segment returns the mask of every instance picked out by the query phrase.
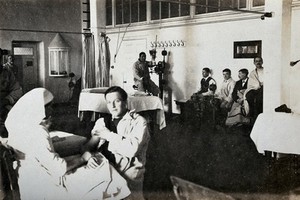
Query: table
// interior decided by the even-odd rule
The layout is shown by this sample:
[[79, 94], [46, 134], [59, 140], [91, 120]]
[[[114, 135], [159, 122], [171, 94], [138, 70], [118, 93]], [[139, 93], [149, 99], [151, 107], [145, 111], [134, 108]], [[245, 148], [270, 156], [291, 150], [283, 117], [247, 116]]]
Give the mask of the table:
[[[133, 96], [129, 95], [128, 98], [128, 109], [130, 110], [134, 110], [139, 113], [139, 112], [152, 111], [156, 111], [156, 118], [155, 122], [159, 127], [160, 130], [166, 127], [165, 115], [163, 106], [162, 101], [159, 97], [153, 96]], [[90, 89], [84, 89], [80, 94], [78, 109], [78, 114], [81, 119], [84, 111], [91, 111], [101, 113], [109, 113], [108, 108], [107, 108], [104, 96], [104, 92], [105, 92], [107, 88], [94, 88]]]
[[254, 142], [259, 153], [263, 153], [266, 151], [288, 154], [293, 154], [300, 155], [300, 114], [274, 112], [275, 113], [263, 113], [258, 116], [251, 132], [250, 136], [253, 141]]

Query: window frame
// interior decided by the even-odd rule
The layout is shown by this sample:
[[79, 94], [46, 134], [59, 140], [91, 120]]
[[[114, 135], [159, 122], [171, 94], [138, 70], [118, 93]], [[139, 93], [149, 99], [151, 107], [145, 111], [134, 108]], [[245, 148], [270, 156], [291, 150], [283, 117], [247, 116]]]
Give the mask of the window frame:
[[[188, 15], [181, 16], [182, 11], [180, 7], [183, 4], [179, 4], [179, 10], [180, 9], [178, 17], [171, 17], [170, 2], [166, 2], [169, 4], [168, 7], [168, 17], [162, 19], [161, 14], [161, 3], [163, 2], [155, 1], [159, 3], [159, 19], [152, 19], [152, 2], [155, 2], [153, 1], [146, 0], [146, 6], [146, 19], [145, 21], [141, 21], [126, 23], [117, 23], [116, 15], [111, 17], [112, 21], [112, 24], [108, 25], [105, 26], [108, 28], [114, 28], [128, 26], [129, 24], [135, 26], [150, 24], [169, 22], [180, 21], [204, 18], [211, 18], [217, 16], [217, 17], [236, 14], [236, 13], [240, 13], [238, 11], [228, 10], [223, 10], [219, 8], [219, 10], [215, 12], [209, 12], [198, 14], [197, 15], [195, 11], [196, 7], [197, 6], [189, 5], [190, 10]], [[266, 5], [260, 6], [253, 6], [253, 1], [256, 1], [254, 0], [246, 0], [246, 7], [244, 8], [239, 9], [241, 10], [258, 11], [263, 11], [265, 6]], [[108, 1], [112, 1], [111, 6], [112, 4], [112, 10], [115, 10], [111, 12], [112, 15], [117, 12], [116, 7], [117, 9], [116, 1], [118, 0], [106, 0]], [[190, 0], [189, 4], [190, 3], [194, 3], [197, 1], [195, 0]], [[138, 10], [138, 15], [140, 20], [140, 7]], [[218, 4], [220, 7], [220, 1], [222, 0], [218, 0]], [[239, 5], [240, 0], [237, 0]], [[137, 0], [139, 2], [144, 0]], [[121, 0], [122, 2], [126, 0]], [[130, 2], [133, 0], [129, 0]], [[194, 12], [192, 11], [194, 8]], [[208, 10], [207, 7], [206, 10]], [[130, 18], [131, 20], [131, 15]]]

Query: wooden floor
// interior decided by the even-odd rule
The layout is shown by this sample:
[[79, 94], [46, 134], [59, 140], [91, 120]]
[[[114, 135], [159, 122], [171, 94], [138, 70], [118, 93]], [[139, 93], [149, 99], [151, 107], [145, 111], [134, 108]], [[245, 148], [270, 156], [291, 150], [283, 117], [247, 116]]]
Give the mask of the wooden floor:
[[[295, 199], [300, 198], [297, 188], [300, 187], [298, 164], [299, 158], [292, 157], [288, 157], [277, 160], [271, 159], [258, 153], [254, 144], [249, 136], [250, 131], [248, 127], [242, 127], [230, 129], [219, 127], [213, 127], [208, 124], [197, 126], [182, 122], [178, 116], [171, 116], [167, 118], [167, 127], [160, 131], [156, 126], [155, 128], [148, 148], [144, 188], [145, 197], [149, 200], [154, 199], [175, 199], [172, 189], [172, 185], [170, 181], [170, 176], [173, 175], [206, 187], [219, 191], [230, 194], [237, 199], [279, 199]], [[89, 123], [80, 122], [77, 115], [77, 108], [68, 106], [58, 107], [56, 113], [57, 118], [54, 125], [55, 129], [66, 131], [80, 135], [87, 136], [89, 133], [93, 124]]]

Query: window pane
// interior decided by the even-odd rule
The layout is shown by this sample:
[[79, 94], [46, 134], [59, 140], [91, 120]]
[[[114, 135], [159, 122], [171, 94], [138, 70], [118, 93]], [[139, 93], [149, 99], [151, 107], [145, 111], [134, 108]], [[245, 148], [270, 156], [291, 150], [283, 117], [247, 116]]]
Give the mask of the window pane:
[[[196, 14], [200, 14], [207, 13], [207, 7], [206, 9], [207, 2], [206, 4], [207, 0], [196, 0], [196, 4], [200, 4], [199, 5], [198, 7], [197, 5], [196, 8]], [[200, 6], [200, 5], [204, 5], [202, 6]]]
[[[180, 12], [181, 10], [180, 15], [181, 16], [186, 16], [190, 15], [190, 5], [186, 4], [181, 4]], [[183, 2], [190, 3], [190, 0], [180, 0]]]
[[239, 8], [246, 8], [247, 5], [246, 0], [239, 0]]
[[124, 23], [130, 23], [130, 0], [123, 0], [123, 17]]
[[151, 19], [154, 20], [160, 19], [159, 18], [159, 8], [160, 2], [156, 1], [155, 2], [151, 1]]
[[142, 22], [142, 21], [146, 21], [146, 12], [147, 14], [146, 7], [146, 0], [138, 0], [140, 1], [139, 4], [139, 21]]
[[21, 47], [14, 47], [14, 55], [33, 55], [33, 48]]
[[179, 4], [175, 3], [171, 3], [170, 6], [170, 17], [178, 17], [179, 15]]
[[253, 4], [254, 8], [256, 6], [261, 6], [265, 5], [265, 0], [253, 0]]
[[220, 6], [221, 8], [219, 9], [223, 11], [224, 10], [231, 10], [229, 9], [233, 8], [232, 2], [234, 1], [230, 0], [221, 0], [220, 2]]
[[112, 25], [112, 0], [106, 0], [106, 25]]
[[131, 0], [131, 22], [138, 22], [139, 20], [139, 16], [138, 18], [139, 12], [139, 4], [138, 0]]
[[122, 4], [122, 0], [116, 0], [116, 24], [122, 24], [122, 10], [123, 8]]
[[208, 3], [208, 7], [209, 5], [208, 9], [208, 13], [213, 12], [218, 12], [219, 11], [218, 6], [219, 8], [219, 0], [209, 0]]
[[64, 74], [68, 73], [66, 71], [67, 59], [67, 55], [65, 51], [59, 51], [59, 59], [58, 57], [59, 63], [59, 74]]
[[169, 3], [165, 2], [161, 2], [161, 19], [169, 18]]

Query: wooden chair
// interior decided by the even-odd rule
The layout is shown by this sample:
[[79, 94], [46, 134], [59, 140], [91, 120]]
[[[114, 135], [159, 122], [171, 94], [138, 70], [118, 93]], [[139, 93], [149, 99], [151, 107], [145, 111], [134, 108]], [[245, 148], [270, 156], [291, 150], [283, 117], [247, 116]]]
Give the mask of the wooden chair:
[[191, 182], [182, 179], [174, 176], [170, 176], [171, 181], [173, 185], [173, 190], [175, 194], [177, 200], [234, 200], [234, 198], [229, 195], [219, 192]]

